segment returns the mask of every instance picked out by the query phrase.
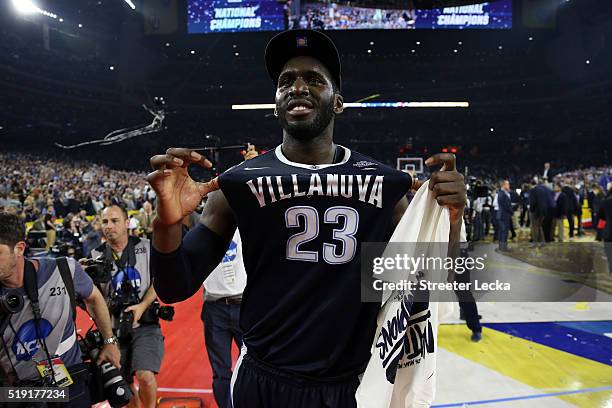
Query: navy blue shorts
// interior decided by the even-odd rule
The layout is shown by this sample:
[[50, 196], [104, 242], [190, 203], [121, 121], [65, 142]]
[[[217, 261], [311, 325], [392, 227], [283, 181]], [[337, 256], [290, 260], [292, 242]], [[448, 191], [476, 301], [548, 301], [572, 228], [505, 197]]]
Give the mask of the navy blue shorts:
[[256, 360], [247, 354], [243, 357], [236, 374], [232, 392], [233, 408], [356, 408], [355, 392], [359, 384], [357, 376], [346, 380], [338, 381], [321, 381], [299, 377], [276, 369]]

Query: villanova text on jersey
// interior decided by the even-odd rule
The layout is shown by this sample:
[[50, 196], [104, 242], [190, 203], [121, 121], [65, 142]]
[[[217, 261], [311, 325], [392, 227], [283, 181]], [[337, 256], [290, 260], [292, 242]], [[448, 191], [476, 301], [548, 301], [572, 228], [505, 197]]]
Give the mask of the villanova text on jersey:
[[[292, 176], [261, 176], [246, 182], [261, 207], [274, 202], [297, 197], [312, 197], [316, 195], [320, 196], [337, 197], [341, 196], [347, 199], [358, 197], [359, 201], [369, 203], [382, 209], [382, 193], [384, 176], [337, 174], [325, 174], [323, 180], [319, 173], [313, 173], [309, 175], [290, 174]], [[300, 185], [308, 184], [308, 189], [300, 190]]]
[[411, 176], [341, 146], [341, 161], [332, 164], [310, 165], [291, 162], [283, 154], [280, 146], [275, 149], [232, 168], [219, 176], [219, 184], [233, 211], [242, 237], [242, 252], [247, 275], [247, 286], [243, 294], [240, 323], [244, 333], [244, 344], [252, 357], [282, 369], [307, 376], [334, 377], [361, 373], [369, 359], [380, 303], [361, 303], [361, 277], [360, 258], [361, 242], [387, 242], [392, 232], [392, 216], [396, 204], [410, 190]]

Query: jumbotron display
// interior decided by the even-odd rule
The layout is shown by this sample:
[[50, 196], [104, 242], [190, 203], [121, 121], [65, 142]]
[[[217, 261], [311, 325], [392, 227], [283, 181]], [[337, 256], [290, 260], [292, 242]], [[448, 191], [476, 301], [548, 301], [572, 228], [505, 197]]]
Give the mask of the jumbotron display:
[[343, 2], [333, 3], [310, 1], [289, 1], [285, 3], [274, 0], [189, 0], [187, 8], [188, 16], [188, 33], [240, 32], [245, 31], [279, 31], [295, 28], [310, 28], [327, 30], [376, 29], [512, 29], [512, 0], [500, 0], [493, 2], [464, 6], [433, 9], [395, 9], [368, 7], [356, 7]]

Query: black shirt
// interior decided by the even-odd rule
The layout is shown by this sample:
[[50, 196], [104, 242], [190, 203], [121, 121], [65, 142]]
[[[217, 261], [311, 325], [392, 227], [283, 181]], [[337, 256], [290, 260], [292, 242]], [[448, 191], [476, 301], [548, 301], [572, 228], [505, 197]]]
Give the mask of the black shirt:
[[341, 162], [324, 165], [308, 165], [291, 162], [284, 157], [280, 147], [237, 166], [219, 176], [220, 187], [234, 212], [243, 242], [243, 254], [248, 283], [243, 296], [240, 323], [244, 333], [244, 342], [250, 355], [276, 367], [309, 376], [332, 377], [362, 373], [369, 358], [380, 304], [361, 302], [360, 246], [362, 242], [386, 242], [390, 235], [394, 207], [411, 187], [411, 176], [344, 147]]

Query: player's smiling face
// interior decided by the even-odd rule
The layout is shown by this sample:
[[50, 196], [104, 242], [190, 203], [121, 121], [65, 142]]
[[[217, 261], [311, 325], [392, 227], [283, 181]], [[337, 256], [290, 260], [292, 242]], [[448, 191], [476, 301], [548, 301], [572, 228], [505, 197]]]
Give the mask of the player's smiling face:
[[292, 136], [299, 139], [311, 139], [320, 135], [333, 119], [334, 114], [342, 112], [342, 97], [335, 92], [330, 73], [321, 62], [310, 56], [299, 56], [291, 59], [286, 63], [279, 77], [276, 94], [276, 104], [278, 116], [283, 129]]

